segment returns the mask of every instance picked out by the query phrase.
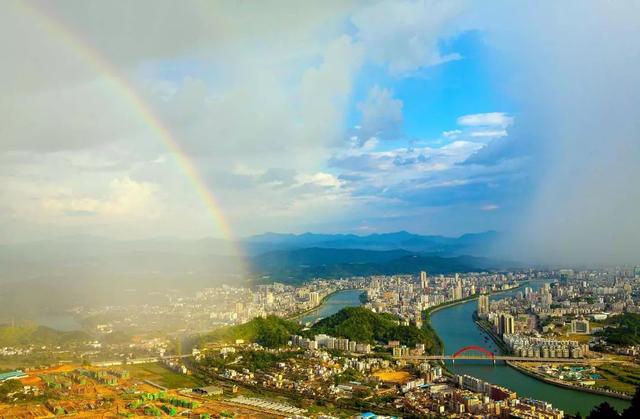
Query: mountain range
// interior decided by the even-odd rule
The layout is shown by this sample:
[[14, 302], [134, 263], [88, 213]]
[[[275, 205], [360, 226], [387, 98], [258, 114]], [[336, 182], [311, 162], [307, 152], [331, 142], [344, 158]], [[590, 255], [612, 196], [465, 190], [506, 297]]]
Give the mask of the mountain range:
[[501, 237], [500, 233], [493, 231], [489, 231], [481, 233], [465, 234], [458, 237], [450, 237], [435, 235], [420, 235], [402, 231], [389, 233], [364, 235], [344, 234], [322, 234], [306, 233], [297, 235], [293, 234], [267, 233], [246, 238], [241, 241], [243, 245], [251, 254], [262, 253], [269, 250], [305, 248], [309, 247], [343, 249], [390, 250], [401, 249], [416, 252], [441, 254], [447, 256], [466, 254], [481, 256], [489, 256], [493, 246]]
[[400, 249], [388, 250], [341, 249], [313, 247], [309, 248], [271, 251], [252, 258], [252, 271], [263, 276], [266, 280], [276, 280], [284, 282], [297, 282], [314, 278], [336, 278], [354, 276], [405, 274], [412, 274], [424, 270], [434, 274], [445, 274], [457, 272], [487, 271], [499, 271], [517, 268], [518, 263], [465, 255], [446, 257], [435, 254], [418, 253]]

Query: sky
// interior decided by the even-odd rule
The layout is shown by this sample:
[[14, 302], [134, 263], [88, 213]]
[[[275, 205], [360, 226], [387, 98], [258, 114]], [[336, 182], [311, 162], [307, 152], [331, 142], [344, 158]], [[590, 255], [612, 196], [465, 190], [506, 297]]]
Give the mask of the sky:
[[[640, 228], [635, 216], [640, 200], [639, 116], [640, 12], [638, 3], [597, 1], [476, 2], [464, 1], [183, 1], [92, 2], [63, 0], [30, 2], [7, 1], [0, 5], [0, 191], [0, 242], [7, 243], [88, 234], [124, 239], [152, 237], [239, 237], [264, 232], [348, 232], [362, 234], [402, 230], [451, 236], [490, 230], [509, 232], [511, 238], [502, 251], [573, 261], [604, 254], [603, 259], [629, 261], [640, 257]], [[157, 129], [158, 123], [182, 152], [168, 146]], [[216, 201], [214, 211], [203, 194]]]

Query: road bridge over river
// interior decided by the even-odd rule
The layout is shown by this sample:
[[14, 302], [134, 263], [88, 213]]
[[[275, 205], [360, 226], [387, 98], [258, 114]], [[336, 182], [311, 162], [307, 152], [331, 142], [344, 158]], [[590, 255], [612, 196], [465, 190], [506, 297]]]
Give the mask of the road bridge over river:
[[460, 349], [451, 355], [410, 355], [396, 356], [395, 359], [412, 360], [439, 360], [444, 361], [449, 360], [455, 363], [456, 360], [472, 360], [493, 361], [494, 363], [497, 361], [524, 361], [529, 362], [568, 363], [578, 361], [575, 358], [525, 357], [509, 355], [497, 355], [482, 347], [478, 346], [468, 346]]

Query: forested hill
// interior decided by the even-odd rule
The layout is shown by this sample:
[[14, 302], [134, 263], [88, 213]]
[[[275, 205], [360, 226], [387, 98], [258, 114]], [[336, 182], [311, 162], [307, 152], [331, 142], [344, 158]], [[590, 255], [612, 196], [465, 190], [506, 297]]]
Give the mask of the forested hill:
[[238, 325], [223, 327], [205, 335], [199, 337], [199, 345], [209, 342], [232, 343], [239, 339], [243, 340], [248, 343], [256, 343], [269, 348], [276, 348], [286, 345], [292, 335], [298, 333], [301, 328], [297, 323], [274, 316], [268, 316], [264, 318], [257, 317], [246, 323]]
[[46, 345], [46, 346], [85, 341], [90, 338], [86, 333], [79, 331], [59, 331], [48, 327], [32, 325], [12, 326], [0, 326], [0, 347], [22, 346], [31, 344], [36, 345]]
[[636, 345], [640, 344], [640, 314], [634, 313], [625, 313], [623, 314], [611, 317], [606, 322], [607, 325], [601, 333], [608, 343], [618, 345]]
[[386, 313], [376, 313], [364, 307], [347, 307], [335, 314], [319, 321], [305, 333], [311, 336], [323, 333], [332, 336], [346, 338], [360, 342], [387, 344], [390, 340], [398, 340], [401, 344], [413, 347], [418, 343], [424, 343], [428, 353], [438, 353], [439, 343], [437, 336], [428, 324], [421, 329], [414, 326], [406, 326], [400, 325], [399, 317]]
[[433, 330], [427, 324], [421, 329], [414, 326], [401, 326], [398, 317], [385, 313], [379, 314], [362, 307], [348, 307], [331, 316], [321, 320], [309, 330], [302, 331], [302, 327], [297, 323], [274, 316], [269, 316], [265, 318], [255, 318], [248, 322], [240, 325], [223, 327], [205, 335], [200, 336], [195, 344], [201, 346], [209, 342], [232, 343], [239, 338], [248, 343], [257, 343], [265, 347], [274, 348], [285, 346], [293, 334], [301, 334], [311, 338], [318, 334], [324, 333], [335, 337], [341, 337], [363, 343], [384, 344], [391, 340], [398, 340], [402, 344], [412, 347], [419, 343], [425, 344], [427, 352], [438, 353], [439, 341]]

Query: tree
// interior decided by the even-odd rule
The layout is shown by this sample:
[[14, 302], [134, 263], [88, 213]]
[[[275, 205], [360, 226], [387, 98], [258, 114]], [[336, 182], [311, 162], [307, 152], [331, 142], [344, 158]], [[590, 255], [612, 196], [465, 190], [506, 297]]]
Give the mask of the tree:
[[625, 419], [633, 419], [640, 418], [640, 386], [638, 386], [632, 399], [629, 407], [623, 411], [622, 418]]
[[6, 381], [0, 385], [0, 399], [5, 399], [8, 395], [18, 391], [22, 389], [23, 387], [22, 383], [18, 380], [11, 379]]
[[587, 419], [611, 419], [620, 418], [620, 415], [608, 402], [604, 402], [594, 408], [587, 417]]

